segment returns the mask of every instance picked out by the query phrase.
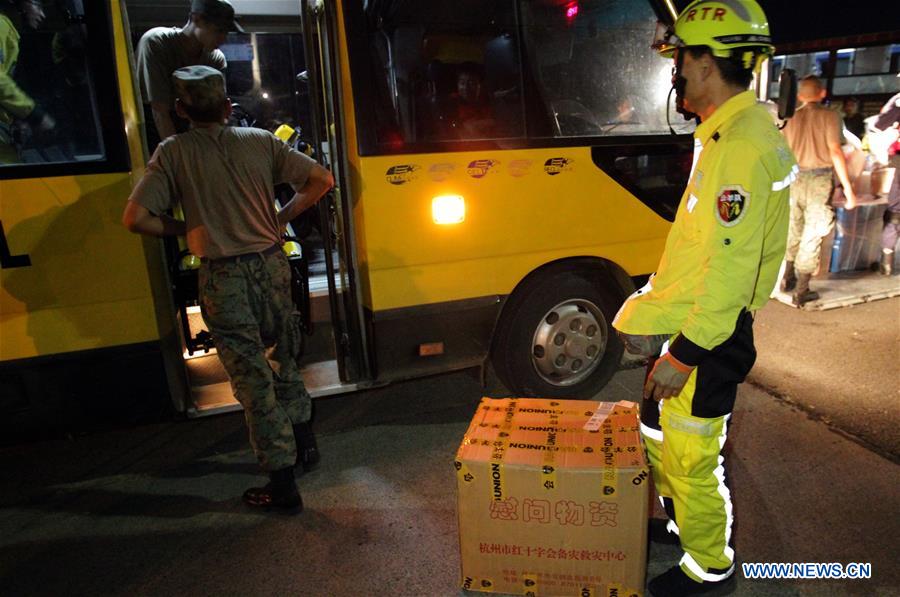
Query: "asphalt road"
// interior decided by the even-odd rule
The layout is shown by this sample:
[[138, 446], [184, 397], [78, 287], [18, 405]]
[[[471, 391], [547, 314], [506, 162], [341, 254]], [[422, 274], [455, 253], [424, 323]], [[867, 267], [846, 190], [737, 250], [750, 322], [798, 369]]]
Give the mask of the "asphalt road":
[[[320, 467], [300, 480], [306, 510], [294, 517], [247, 511], [239, 499], [244, 488], [261, 482], [239, 413], [0, 450], [0, 467], [7, 479], [0, 488], [0, 595], [40, 595], [181, 596], [213, 595], [392, 596], [460, 596], [453, 456], [482, 393], [474, 377], [460, 372], [317, 402], [317, 420], [323, 457]], [[726, 451], [734, 484], [739, 559], [745, 562], [870, 562], [875, 578], [867, 581], [813, 580], [739, 580], [737, 596], [896, 595], [900, 577], [895, 547], [900, 528], [895, 510], [900, 467], [748, 384], [740, 392]], [[641, 370], [621, 371], [599, 397], [605, 400], [635, 399], [641, 385]], [[675, 547], [653, 545], [650, 550], [649, 577], [676, 563], [680, 555]]]
[[759, 313], [753, 322], [758, 358], [749, 380], [759, 387], [802, 410], [814, 419], [825, 423], [896, 462], [900, 462], [900, 297], [825, 311], [802, 311], [771, 300]]
[[[423, 597], [460, 596], [454, 455], [483, 391], [474, 375], [465, 371], [317, 401], [315, 418], [324, 460], [318, 469], [300, 479], [306, 510], [294, 517], [248, 511], [239, 498], [246, 487], [263, 482], [248, 446], [241, 413], [237, 413], [0, 449], [0, 595], [219, 596], [223, 595], [380, 596]], [[900, 583], [898, 496], [900, 469], [896, 460], [900, 407], [896, 398], [897, 299], [832, 312], [806, 313], [772, 303], [757, 318], [758, 361], [751, 382], [741, 387], [726, 449], [735, 502], [737, 550], [740, 562], [856, 562], [872, 564], [872, 580], [748, 580], [739, 575], [737, 596], [897, 596]], [[598, 398], [603, 400], [638, 399], [643, 372], [635, 369], [619, 372]], [[678, 548], [652, 544], [649, 552], [648, 579], [678, 562]], [[506, 391], [492, 381], [485, 393], [500, 397]]]

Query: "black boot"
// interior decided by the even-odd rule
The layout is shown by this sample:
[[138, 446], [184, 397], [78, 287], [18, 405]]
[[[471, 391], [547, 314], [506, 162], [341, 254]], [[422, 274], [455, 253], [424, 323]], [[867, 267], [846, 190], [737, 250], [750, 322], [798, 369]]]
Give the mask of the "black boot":
[[795, 289], [792, 295], [792, 303], [797, 306], [801, 306], [804, 304], [818, 299], [819, 295], [817, 292], [810, 290], [809, 285], [811, 274], [803, 273], [797, 273], [797, 280]]
[[305, 473], [315, 468], [320, 459], [320, 455], [314, 433], [309, 422], [294, 424], [293, 429], [297, 450], [297, 459], [295, 466], [302, 465]]
[[783, 276], [780, 285], [780, 290], [783, 292], [790, 292], [794, 290], [797, 282], [793, 261], [786, 261]]
[[276, 509], [291, 513], [297, 513], [303, 510], [302, 499], [295, 482], [293, 467], [288, 467], [270, 473], [270, 482], [263, 487], [256, 487], [246, 490], [243, 495], [243, 500], [247, 505], [267, 509]]
[[648, 586], [650, 594], [656, 597], [685, 597], [703, 594], [713, 596], [729, 595], [734, 592], [736, 582], [733, 574], [723, 581], [715, 582], [697, 582], [683, 572], [680, 566], [674, 566], [664, 573], [651, 580]]
[[879, 273], [882, 275], [888, 276], [892, 275], [893, 264], [894, 258], [894, 251], [883, 251], [879, 265]]

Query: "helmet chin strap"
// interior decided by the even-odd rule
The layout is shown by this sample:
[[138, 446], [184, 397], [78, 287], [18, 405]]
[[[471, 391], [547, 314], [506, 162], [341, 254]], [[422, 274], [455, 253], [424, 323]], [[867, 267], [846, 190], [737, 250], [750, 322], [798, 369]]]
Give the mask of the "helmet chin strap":
[[673, 84], [669, 92], [667, 97], [666, 108], [666, 114], [667, 124], [670, 132], [673, 136], [677, 134], [671, 124], [670, 119], [670, 115], [671, 111], [670, 109], [672, 93], [676, 90], [674, 84]]
[[698, 115], [688, 110], [684, 106], [684, 97], [687, 84], [687, 79], [681, 75], [680, 70], [682, 65], [683, 57], [682, 51], [678, 51], [676, 55], [676, 65], [674, 73], [673, 71], [672, 83], [667, 100], [666, 108], [667, 124], [672, 135], [676, 135], [670, 121], [670, 112], [669, 108], [671, 101], [671, 96], [674, 91], [676, 97], [675, 104], [677, 112], [682, 115], [685, 120], [695, 119], [699, 125], [700, 120]]

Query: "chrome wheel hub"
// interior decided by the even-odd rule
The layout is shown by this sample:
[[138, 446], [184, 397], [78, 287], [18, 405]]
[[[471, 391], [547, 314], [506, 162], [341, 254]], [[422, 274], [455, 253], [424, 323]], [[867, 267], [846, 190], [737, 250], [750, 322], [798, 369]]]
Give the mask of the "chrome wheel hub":
[[537, 372], [546, 382], [559, 386], [571, 386], [584, 380], [596, 369], [603, 357], [607, 343], [607, 329], [605, 317], [599, 307], [592, 302], [584, 299], [570, 299], [555, 306], [546, 313], [535, 330], [532, 345], [532, 361]]

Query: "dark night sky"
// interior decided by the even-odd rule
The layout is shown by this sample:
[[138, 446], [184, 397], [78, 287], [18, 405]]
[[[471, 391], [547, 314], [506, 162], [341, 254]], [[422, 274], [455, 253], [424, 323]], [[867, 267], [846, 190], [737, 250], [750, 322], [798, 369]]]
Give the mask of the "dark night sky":
[[[768, 16], [771, 30], [776, 44], [810, 40], [843, 37], [868, 33], [900, 31], [900, 3], [895, 0], [844, 0], [840, 2], [831, 0], [758, 0]], [[675, 0], [676, 7], [680, 10], [689, 4], [690, 0]]]

